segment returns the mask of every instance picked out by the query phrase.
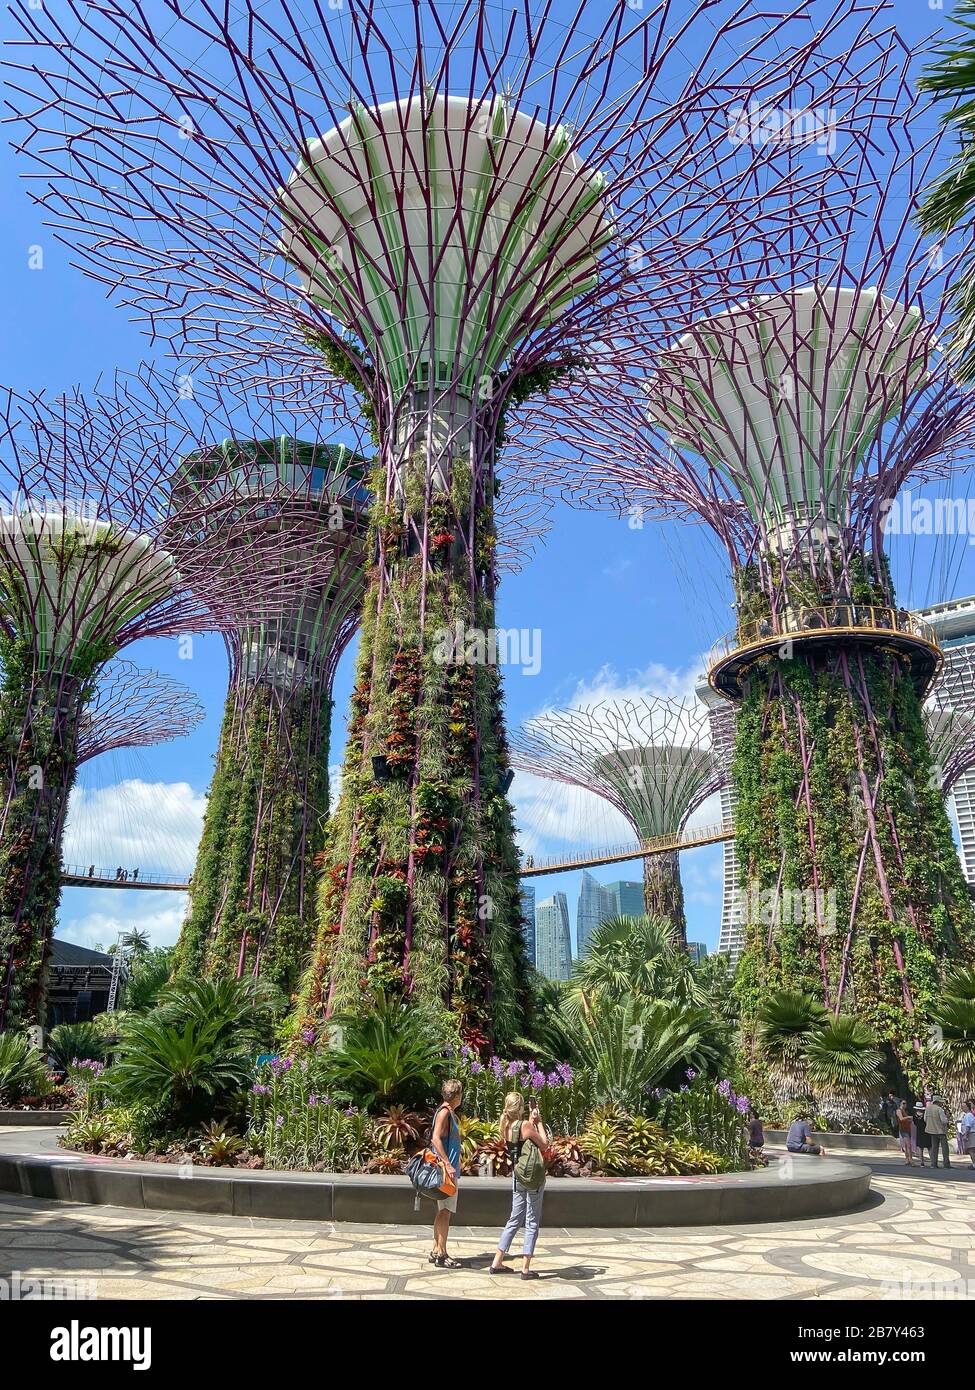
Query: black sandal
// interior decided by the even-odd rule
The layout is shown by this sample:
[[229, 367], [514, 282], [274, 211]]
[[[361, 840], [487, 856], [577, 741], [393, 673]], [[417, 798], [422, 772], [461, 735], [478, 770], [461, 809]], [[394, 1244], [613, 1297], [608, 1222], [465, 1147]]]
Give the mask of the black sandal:
[[437, 1257], [436, 1264], [438, 1268], [457, 1268], [461, 1267], [461, 1262], [455, 1260], [446, 1253]]

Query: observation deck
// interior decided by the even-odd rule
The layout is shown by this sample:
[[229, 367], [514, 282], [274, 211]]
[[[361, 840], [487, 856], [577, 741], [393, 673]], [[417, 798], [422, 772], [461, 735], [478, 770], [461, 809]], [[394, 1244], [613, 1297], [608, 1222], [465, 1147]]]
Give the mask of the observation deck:
[[925, 697], [941, 670], [943, 657], [934, 629], [915, 614], [900, 608], [841, 603], [809, 607], [797, 607], [738, 626], [737, 631], [719, 640], [707, 658], [707, 683], [717, 693], [732, 701], [742, 696], [742, 683], [753, 668], [775, 657], [788, 659], [794, 652], [831, 647], [864, 647], [896, 655], [905, 661], [919, 698]]

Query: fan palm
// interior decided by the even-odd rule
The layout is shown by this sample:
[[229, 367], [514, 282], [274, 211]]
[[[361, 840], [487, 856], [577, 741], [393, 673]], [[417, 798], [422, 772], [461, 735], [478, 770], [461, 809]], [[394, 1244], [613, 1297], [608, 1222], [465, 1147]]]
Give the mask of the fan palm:
[[883, 1060], [874, 1032], [861, 1021], [851, 1016], [839, 1015], [812, 1034], [806, 1043], [806, 1063], [809, 1080], [817, 1097], [819, 1111], [831, 1123], [844, 1130], [867, 1123], [878, 1109]]
[[958, 969], [946, 979], [943, 992], [946, 997], [971, 1002], [975, 1001], [975, 970], [970, 967], [963, 967]]
[[605, 920], [592, 933], [587, 952], [576, 963], [567, 993], [567, 1002], [571, 1010], [578, 1011], [582, 999], [619, 1001], [633, 994], [649, 999], [664, 999], [685, 1004], [703, 1004], [705, 993], [695, 978], [687, 953], [674, 945], [671, 924], [661, 917], [645, 915], [636, 917], [618, 916]]
[[[975, 0], [959, 0], [950, 18], [963, 31], [952, 43], [936, 52], [936, 60], [919, 79], [918, 86], [950, 104], [943, 120], [954, 127], [959, 137], [959, 148], [945, 170], [930, 186], [919, 213], [919, 222], [925, 233], [944, 234], [971, 220], [975, 199]], [[962, 264], [962, 271], [950, 293], [956, 315], [953, 346], [957, 361], [956, 374], [959, 380], [970, 381], [975, 377], [975, 259], [969, 251]]]
[[938, 1040], [932, 1048], [932, 1059], [938, 1070], [952, 1106], [956, 1107], [975, 1092], [975, 999], [960, 997], [946, 997], [932, 1012], [931, 1018]]
[[780, 1109], [785, 1110], [809, 1092], [809, 1080], [806, 1067], [806, 1045], [813, 1034], [824, 1026], [828, 1018], [827, 1010], [813, 997], [796, 991], [780, 990], [766, 1000], [758, 1016], [758, 1050], [768, 1066], [774, 1094]]

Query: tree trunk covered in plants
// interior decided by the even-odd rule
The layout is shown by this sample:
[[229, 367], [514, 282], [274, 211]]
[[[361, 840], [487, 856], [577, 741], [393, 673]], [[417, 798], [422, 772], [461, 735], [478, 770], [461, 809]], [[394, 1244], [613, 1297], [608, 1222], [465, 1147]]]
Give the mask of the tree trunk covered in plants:
[[973, 958], [973, 913], [931, 755], [918, 698], [901, 657], [851, 645], [817, 653], [797, 647], [791, 660], [777, 659], [752, 673], [738, 710], [733, 775], [738, 804], [736, 846], [746, 898], [746, 947], [736, 984], [746, 1022], [754, 1018], [764, 997], [781, 987], [809, 992], [835, 1012], [854, 1013], [870, 1024], [917, 1084], [926, 1037], [925, 1016], [947, 968]]
[[644, 857], [644, 892], [646, 912], [666, 919], [672, 926], [671, 936], [674, 944], [686, 949], [687, 940], [684, 898], [679, 867], [679, 855], [676, 850]]
[[400, 992], [437, 1015], [448, 1009], [471, 1046], [504, 1045], [522, 1029], [526, 974], [512, 813], [502, 787], [508, 764], [495, 645], [493, 474], [485, 441], [471, 440], [448, 447], [438, 454], [422, 417], [414, 426], [414, 443], [378, 469], [370, 548], [377, 560], [369, 573], [341, 797], [330, 828], [330, 853], [319, 896], [319, 925], [312, 965], [305, 979], [294, 1026], [312, 1028], [332, 1012], [365, 1009], [372, 991]]
[[177, 945], [178, 975], [240, 978], [245, 975], [261, 975], [292, 995], [308, 962], [314, 931], [314, 865], [323, 848], [328, 807], [328, 767], [330, 700], [313, 682], [282, 691], [271, 681], [240, 680], [229, 694], [193, 881], [190, 910]]
[[46, 1025], [46, 974], [60, 895], [61, 845], [70, 791], [76, 775], [79, 717], [85, 701], [86, 684], [79, 678], [36, 673], [22, 647], [9, 641], [3, 643], [3, 682], [0, 691], [0, 765], [3, 769], [2, 806], [0, 813], [0, 1030], [21, 1030], [33, 1024]]

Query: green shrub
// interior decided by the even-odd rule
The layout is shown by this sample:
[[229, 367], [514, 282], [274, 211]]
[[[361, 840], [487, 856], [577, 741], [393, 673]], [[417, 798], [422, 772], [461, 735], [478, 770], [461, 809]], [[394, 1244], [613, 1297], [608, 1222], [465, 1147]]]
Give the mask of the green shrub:
[[47, 1050], [49, 1059], [56, 1070], [67, 1072], [75, 1059], [82, 1060], [104, 1061], [107, 1053], [107, 1044], [99, 1029], [91, 1022], [58, 1025], [50, 1033]]
[[50, 1088], [44, 1057], [39, 1050], [32, 1046], [27, 1036], [8, 1032], [0, 1034], [0, 1104], [17, 1105], [23, 1098], [44, 1095]]

